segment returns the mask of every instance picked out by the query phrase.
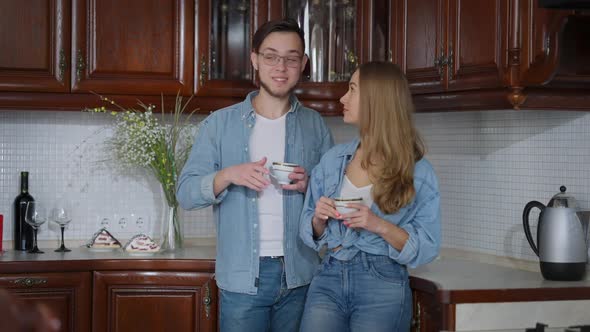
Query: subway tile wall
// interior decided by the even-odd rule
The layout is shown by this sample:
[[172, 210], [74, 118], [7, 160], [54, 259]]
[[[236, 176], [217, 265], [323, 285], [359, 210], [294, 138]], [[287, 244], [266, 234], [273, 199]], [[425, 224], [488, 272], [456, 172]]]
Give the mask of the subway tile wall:
[[[545, 204], [557, 192], [560, 185], [565, 185], [583, 208], [590, 207], [590, 114], [582, 112], [551, 111], [498, 111], [416, 114], [416, 123], [428, 146], [427, 158], [433, 163], [440, 181], [442, 211], [443, 247], [464, 249], [496, 255], [532, 260], [536, 259], [524, 236], [521, 217], [524, 206], [529, 200], [538, 200]], [[12, 203], [19, 190], [19, 171], [30, 170], [30, 191], [35, 198], [49, 207], [61, 196], [75, 203], [74, 220], [66, 231], [66, 239], [88, 239], [104, 223], [123, 240], [138, 232], [157, 236], [162, 208], [162, 199], [158, 185], [148, 174], [137, 170], [120, 170], [107, 160], [101, 144], [108, 135], [109, 117], [104, 115], [72, 112], [46, 112], [2, 111], [0, 115], [0, 214], [5, 214], [4, 240], [12, 239]], [[211, 220], [211, 208], [182, 213], [185, 236], [190, 237], [215, 237], [215, 227]], [[342, 123], [340, 117], [328, 117], [327, 121], [338, 143], [347, 141], [356, 136], [355, 128]], [[39, 239], [57, 239], [58, 231], [54, 224], [45, 224], [39, 234]], [[140, 218], [146, 222], [142, 225], [135, 222]]]

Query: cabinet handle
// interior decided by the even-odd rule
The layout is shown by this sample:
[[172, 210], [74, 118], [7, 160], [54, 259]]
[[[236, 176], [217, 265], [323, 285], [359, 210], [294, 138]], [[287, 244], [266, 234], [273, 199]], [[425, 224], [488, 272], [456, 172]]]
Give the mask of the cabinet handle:
[[390, 48], [388, 51], [388, 60], [389, 62], [393, 62], [393, 56], [392, 51]]
[[208, 75], [208, 70], [206, 62], [205, 55], [203, 55], [201, 57], [200, 66], [200, 68], [199, 80], [201, 88], [203, 86]]
[[58, 80], [63, 83], [63, 81], [65, 73], [67, 66], [65, 52], [62, 48], [60, 51], [59, 58], [59, 69]]
[[551, 49], [550, 45], [551, 39], [549, 35], [548, 35], [545, 40], [545, 55], [548, 56], [549, 56], [550, 51]]
[[452, 80], [453, 80], [454, 72], [454, 53], [452, 41], [449, 46], [450, 52], [448, 58], [447, 57], [448, 73], [449, 81]]
[[421, 324], [421, 305], [419, 301], [416, 305], [416, 313], [413, 318], [411, 323], [411, 327], [414, 328], [414, 331], [419, 332], [420, 332]]
[[211, 319], [210, 318], [211, 304], [212, 301], [210, 296], [210, 292], [209, 281], [205, 284], [205, 295], [202, 300], [202, 304], [203, 303], [205, 307], [205, 311], [207, 320]]
[[31, 287], [44, 284], [47, 284], [47, 279], [43, 278], [20, 278], [10, 282], [16, 285], [22, 286]]
[[447, 64], [447, 60], [448, 60], [444, 55], [444, 49], [441, 45], [440, 56], [434, 59], [434, 65], [438, 70], [438, 72], [441, 82], [444, 78], [444, 68]]
[[77, 53], [77, 62], [76, 67], [77, 81], [79, 82], [86, 67], [85, 61], [81, 50], [78, 50]]

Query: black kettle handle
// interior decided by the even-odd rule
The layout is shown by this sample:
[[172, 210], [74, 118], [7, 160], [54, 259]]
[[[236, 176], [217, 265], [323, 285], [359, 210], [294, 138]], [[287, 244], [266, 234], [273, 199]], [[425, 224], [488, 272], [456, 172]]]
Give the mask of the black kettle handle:
[[[525, 234], [530, 246], [537, 256], [539, 256], [539, 251], [537, 246], [531, 234], [529, 222], [529, 215], [532, 208], [536, 207], [540, 209], [542, 213], [545, 208], [545, 205], [537, 201], [532, 201], [527, 203], [524, 209], [523, 214], [523, 225]], [[539, 218], [539, 224], [541, 219], [541, 215]], [[537, 227], [537, 232], [539, 229]]]

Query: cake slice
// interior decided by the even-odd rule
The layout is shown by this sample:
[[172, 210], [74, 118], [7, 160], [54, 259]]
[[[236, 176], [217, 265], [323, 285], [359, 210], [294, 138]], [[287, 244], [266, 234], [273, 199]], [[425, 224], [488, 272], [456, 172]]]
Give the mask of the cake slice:
[[158, 252], [160, 249], [160, 245], [155, 242], [152, 238], [144, 234], [138, 234], [129, 240], [129, 242], [124, 246], [124, 250], [131, 253], [136, 252], [148, 253], [153, 252]]
[[121, 244], [106, 228], [102, 228], [94, 234], [90, 242], [87, 246], [88, 248], [101, 249], [112, 249], [121, 248]]

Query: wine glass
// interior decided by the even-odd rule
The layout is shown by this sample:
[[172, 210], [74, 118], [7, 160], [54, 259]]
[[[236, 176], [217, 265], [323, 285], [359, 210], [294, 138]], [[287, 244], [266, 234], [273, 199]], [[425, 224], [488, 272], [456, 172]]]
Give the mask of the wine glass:
[[34, 233], [34, 239], [33, 248], [27, 252], [31, 253], [45, 253], [38, 249], [37, 242], [37, 236], [38, 228], [47, 221], [46, 212], [42, 205], [34, 201], [31, 201], [26, 203], [25, 218], [25, 222], [30, 225], [33, 229]]
[[70, 252], [71, 250], [65, 247], [64, 240], [64, 232], [66, 225], [68, 225], [72, 219], [71, 215], [72, 211], [71, 206], [69, 203], [62, 201], [58, 201], [54, 207], [51, 212], [51, 220], [60, 226], [61, 234], [61, 246], [57, 249], [53, 251], [58, 252]]

